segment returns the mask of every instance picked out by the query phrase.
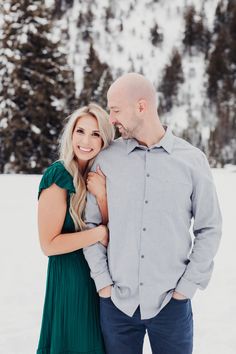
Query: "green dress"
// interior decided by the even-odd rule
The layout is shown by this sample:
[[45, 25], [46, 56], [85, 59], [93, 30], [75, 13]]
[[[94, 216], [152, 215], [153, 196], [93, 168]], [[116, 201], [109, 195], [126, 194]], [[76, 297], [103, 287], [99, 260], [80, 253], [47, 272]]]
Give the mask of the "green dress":
[[[84, 257], [82, 249], [70, 253], [59, 255], [49, 257], [45, 298], [41, 330], [38, 347], [37, 354], [105, 354], [99, 319], [99, 301], [94, 282], [90, 276], [90, 271], [87, 263]], [[75, 231], [74, 224], [69, 212], [70, 194], [75, 192], [72, 177], [60, 161], [56, 161], [45, 172], [41, 180], [39, 188], [39, 196], [43, 189], [48, 188], [54, 183], [67, 191], [67, 210], [62, 231], [62, 233], [70, 233]]]

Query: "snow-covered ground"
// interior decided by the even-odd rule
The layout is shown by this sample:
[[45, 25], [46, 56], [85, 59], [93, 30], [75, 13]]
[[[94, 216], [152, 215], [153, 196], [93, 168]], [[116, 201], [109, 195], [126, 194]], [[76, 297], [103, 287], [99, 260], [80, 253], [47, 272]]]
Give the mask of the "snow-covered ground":
[[[0, 209], [1, 231], [0, 280], [0, 353], [7, 354], [35, 354], [39, 333], [45, 286], [47, 259], [41, 252], [38, 241], [36, 216], [37, 198], [37, 188], [41, 176], [15, 175], [0, 175]], [[194, 354], [236, 354], [236, 303], [235, 299], [236, 289], [236, 277], [235, 254], [236, 244], [235, 221], [236, 217], [234, 202], [236, 198], [236, 169], [213, 170], [224, 219], [223, 237], [221, 245], [215, 261], [215, 270], [209, 286], [204, 292], [198, 291], [193, 300], [193, 305], [195, 328]], [[144, 351], [145, 354], [151, 353], [148, 341], [146, 339]]]

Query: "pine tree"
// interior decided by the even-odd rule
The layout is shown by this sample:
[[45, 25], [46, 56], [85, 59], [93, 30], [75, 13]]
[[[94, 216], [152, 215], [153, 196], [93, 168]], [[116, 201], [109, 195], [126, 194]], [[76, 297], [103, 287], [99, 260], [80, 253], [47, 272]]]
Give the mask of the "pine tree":
[[85, 42], [90, 42], [92, 39], [91, 32], [92, 34], [93, 23], [94, 15], [91, 8], [91, 3], [88, 3], [87, 6], [88, 6], [85, 13], [81, 12], [79, 13], [77, 22], [77, 26], [79, 29], [79, 35], [82, 41]]
[[222, 28], [215, 43], [215, 47], [210, 56], [209, 60], [209, 64], [207, 69], [208, 77], [208, 95], [210, 99], [215, 103], [218, 99], [218, 93], [219, 89], [222, 85], [222, 83], [228, 74], [228, 67], [226, 57], [226, 52], [228, 49], [228, 34], [224, 26]]
[[187, 50], [188, 50], [191, 55], [194, 47], [195, 48], [204, 52], [207, 52], [210, 40], [210, 34], [206, 24], [206, 19], [203, 11], [198, 14], [195, 9], [196, 8], [192, 5], [186, 8], [184, 16], [185, 24], [185, 28], [183, 42]]
[[165, 66], [163, 77], [160, 85], [159, 90], [161, 94], [160, 101], [160, 111], [164, 113], [171, 110], [173, 106], [175, 98], [177, 97], [179, 85], [184, 82], [181, 57], [179, 51], [174, 47], [171, 57], [170, 62], [171, 63]]
[[158, 46], [163, 40], [163, 35], [160, 30], [158, 25], [157, 23], [151, 28], [150, 33], [151, 31], [151, 42], [153, 46]]
[[214, 33], [219, 33], [221, 31], [222, 27], [224, 27], [227, 21], [226, 19], [225, 2], [224, 0], [220, 0], [216, 8], [215, 16], [214, 27]]
[[74, 84], [72, 72], [68, 66], [66, 56], [59, 49], [59, 43], [55, 43], [49, 36], [52, 24], [50, 18], [50, 12], [41, 1], [25, 0], [10, 0], [7, 5], [1, 4], [1, 11], [4, 15], [5, 22], [1, 32], [0, 71], [2, 82], [0, 89], [0, 168], [1, 172], [32, 173], [41, 173], [57, 156], [57, 140], [63, 125], [63, 120], [71, 111], [74, 106]]
[[107, 91], [113, 80], [109, 67], [107, 64], [101, 62], [98, 56], [93, 47], [93, 43], [91, 42], [87, 61], [84, 70], [84, 84], [83, 89], [79, 98], [80, 100], [80, 105], [88, 104], [90, 101], [94, 101], [98, 103], [105, 108], [107, 105], [106, 95]]
[[234, 76], [235, 81], [236, 79], [235, 75], [236, 73], [236, 2], [231, 0], [228, 4], [228, 9], [227, 9], [229, 16], [229, 36], [230, 40], [229, 53], [229, 60], [232, 64], [231, 69], [232, 69], [232, 73]]
[[207, 22], [204, 10], [201, 10], [203, 11], [199, 14], [198, 19], [195, 24], [196, 39], [195, 42], [196, 48], [201, 51], [207, 56], [208, 54], [209, 49], [211, 40], [211, 34], [207, 26]]
[[194, 45], [195, 39], [195, 21], [194, 17], [196, 16], [196, 11], [194, 6], [192, 5], [188, 7], [187, 7], [186, 11], [184, 15], [185, 25], [185, 30], [184, 35], [183, 42], [190, 51], [192, 49], [190, 48]]
[[211, 155], [215, 161], [219, 160], [221, 165], [228, 163], [236, 163], [236, 140], [235, 136], [236, 128], [236, 56], [236, 24], [236, 2], [232, 0], [225, 2], [221, 1], [217, 6], [214, 26], [214, 34], [215, 42], [213, 43], [215, 47], [210, 56], [208, 68], [208, 95], [215, 108], [217, 118], [217, 123], [210, 136], [209, 146]]
[[74, 3], [74, 0], [54, 0], [54, 6], [52, 10], [53, 17], [57, 17], [59, 18], [64, 14], [67, 9], [72, 7]]

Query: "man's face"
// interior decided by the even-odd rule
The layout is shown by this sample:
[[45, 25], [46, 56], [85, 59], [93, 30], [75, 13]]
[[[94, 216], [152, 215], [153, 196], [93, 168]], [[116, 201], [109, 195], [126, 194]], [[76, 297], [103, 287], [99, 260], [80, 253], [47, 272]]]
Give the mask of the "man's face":
[[116, 94], [112, 92], [113, 93], [108, 93], [108, 107], [110, 112], [109, 119], [110, 123], [117, 127], [121, 135], [124, 139], [135, 138], [138, 130], [140, 126], [140, 122], [137, 116], [136, 111], [136, 106], [134, 102], [130, 102], [120, 95], [120, 98], [118, 91]]

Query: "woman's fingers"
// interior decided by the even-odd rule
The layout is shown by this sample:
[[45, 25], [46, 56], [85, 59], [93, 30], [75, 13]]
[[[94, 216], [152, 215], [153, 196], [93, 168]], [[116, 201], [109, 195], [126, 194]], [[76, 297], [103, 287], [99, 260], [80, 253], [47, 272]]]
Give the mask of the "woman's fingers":
[[87, 181], [103, 181], [105, 180], [105, 176], [103, 174], [99, 174], [94, 172], [91, 172], [91, 174], [89, 173], [87, 177]]
[[100, 176], [105, 177], [105, 176], [100, 168], [99, 164], [98, 166], [97, 164], [96, 171]]
[[95, 172], [89, 172], [88, 175], [88, 177], [91, 177], [96, 176], [97, 173]]

